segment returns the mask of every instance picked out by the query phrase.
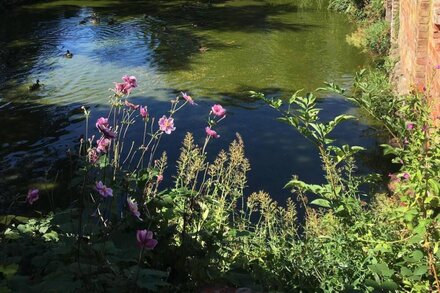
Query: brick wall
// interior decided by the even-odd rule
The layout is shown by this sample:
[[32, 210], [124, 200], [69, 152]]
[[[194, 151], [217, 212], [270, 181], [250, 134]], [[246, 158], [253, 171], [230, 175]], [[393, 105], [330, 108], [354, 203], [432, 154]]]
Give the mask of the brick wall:
[[395, 4], [399, 5], [399, 29], [397, 43], [397, 52], [400, 58], [399, 65], [399, 78], [398, 89], [400, 93], [406, 93], [412, 88], [421, 88], [426, 87], [429, 91], [431, 107], [434, 117], [440, 116], [440, 70], [433, 69], [440, 64], [440, 0], [400, 0]]

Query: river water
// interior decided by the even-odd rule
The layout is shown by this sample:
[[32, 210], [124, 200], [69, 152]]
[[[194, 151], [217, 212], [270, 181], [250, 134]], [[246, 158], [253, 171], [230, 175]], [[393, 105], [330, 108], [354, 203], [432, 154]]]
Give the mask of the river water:
[[[354, 29], [344, 16], [327, 11], [326, 7], [306, 7], [294, 1], [262, 0], [212, 1], [211, 5], [193, 1], [64, 1], [43, 2], [25, 6], [3, 13], [0, 18], [0, 190], [3, 207], [13, 197], [36, 185], [53, 172], [55, 162], [66, 154], [66, 150], [73, 146], [84, 131], [84, 121], [79, 110], [82, 105], [90, 107], [93, 121], [108, 111], [108, 89], [125, 74], [136, 75], [139, 85], [132, 94], [131, 102], [148, 106], [151, 115], [160, 117], [167, 112], [170, 100], [180, 91], [187, 91], [197, 102], [199, 106], [187, 107], [176, 115], [176, 131], [162, 141], [162, 146], [168, 151], [170, 164], [177, 158], [179, 146], [186, 132], [193, 132], [198, 142], [203, 142], [206, 117], [213, 103], [221, 103], [228, 111], [227, 117], [218, 128], [221, 138], [211, 143], [207, 149], [213, 155], [232, 141], [237, 131], [243, 137], [251, 164], [248, 193], [262, 189], [271, 193], [274, 198], [283, 201], [290, 193], [282, 188], [293, 174], [298, 174], [302, 180], [318, 183], [323, 181], [320, 161], [313, 147], [293, 129], [276, 121], [276, 112], [264, 104], [249, 97], [248, 90], [261, 91], [270, 96], [286, 96], [298, 89], [311, 90], [322, 85], [322, 81], [333, 81], [349, 88], [354, 73], [368, 63], [366, 56], [345, 42], [346, 35]], [[356, 120], [340, 126], [334, 133], [339, 142], [365, 146], [374, 149], [362, 157], [359, 163], [360, 170], [376, 169], [381, 159], [374, 151], [377, 142], [369, 126]], [[356, 114], [358, 111], [340, 97], [324, 94], [319, 101], [324, 121], [342, 113]], [[94, 12], [100, 17], [100, 24], [79, 23]], [[28, 88], [38, 78], [45, 86], [39, 91], [29, 92]], [[68, 49], [75, 55], [71, 60], [62, 56]], [[142, 124], [131, 130], [135, 132], [142, 132]], [[139, 139], [141, 135], [134, 135], [129, 138]], [[167, 174], [168, 183], [172, 174]]]

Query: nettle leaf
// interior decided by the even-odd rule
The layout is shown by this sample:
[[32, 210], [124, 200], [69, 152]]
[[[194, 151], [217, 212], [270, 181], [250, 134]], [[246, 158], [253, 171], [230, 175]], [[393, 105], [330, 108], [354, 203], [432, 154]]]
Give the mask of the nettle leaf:
[[316, 199], [311, 202], [310, 204], [316, 205], [322, 207], [327, 208], [331, 208], [331, 203], [327, 199], [319, 198], [321, 199]]
[[428, 271], [428, 267], [425, 265], [421, 265], [417, 267], [414, 271], [414, 275], [420, 276], [425, 275]]
[[405, 261], [412, 263], [416, 263], [421, 261], [424, 257], [424, 253], [420, 250], [414, 250], [409, 257], [404, 257]]
[[411, 270], [406, 267], [402, 267], [401, 270], [401, 275], [405, 277], [411, 276], [414, 273]]
[[373, 272], [381, 276], [386, 277], [390, 277], [394, 274], [394, 270], [390, 269], [386, 263], [376, 263], [378, 264], [370, 265], [367, 267]]

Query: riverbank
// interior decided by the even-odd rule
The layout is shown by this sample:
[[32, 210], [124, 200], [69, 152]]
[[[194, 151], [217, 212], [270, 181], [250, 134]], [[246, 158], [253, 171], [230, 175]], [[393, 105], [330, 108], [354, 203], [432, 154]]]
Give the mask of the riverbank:
[[[243, 7], [214, 4], [201, 12], [195, 9], [193, 23], [174, 17], [168, 6], [165, 15], [142, 16], [136, 5], [135, 16], [119, 20], [122, 27], [92, 24], [78, 25], [78, 21], [93, 11], [86, 9], [65, 21], [70, 32], [76, 27], [78, 32], [69, 36], [84, 42], [71, 59], [63, 58], [58, 48], [43, 51], [34, 61], [51, 60], [48, 80], [59, 78], [38, 94], [50, 96], [51, 102], [65, 103], [60, 115], [64, 120], [70, 103], [77, 108], [66, 125], [76, 125], [76, 133], [69, 127], [70, 182], [56, 195], [47, 183], [58, 178], [33, 177], [29, 190], [18, 198], [37, 214], [33, 219], [8, 214], [0, 218], [3, 230], [0, 253], [2, 261], [0, 287], [2, 291], [54, 291], [68, 287], [71, 291], [128, 292], [143, 290], [165, 292], [196, 292], [205, 286], [234, 287], [246, 292], [434, 292], [440, 290], [439, 272], [440, 190], [440, 161], [439, 134], [433, 126], [426, 103], [429, 93], [422, 88], [403, 96], [395, 96], [381, 59], [373, 70], [362, 70], [354, 76], [354, 88], [349, 92], [332, 80], [319, 90], [291, 91], [287, 97], [280, 88], [297, 80], [289, 73], [307, 77], [300, 82], [311, 87], [311, 77], [335, 76], [347, 67], [334, 65], [347, 60], [349, 47], [337, 54], [345, 37], [336, 41], [347, 25], [334, 29], [334, 36], [322, 29], [335, 15], [323, 20], [324, 12], [298, 11], [294, 5], [253, 2]], [[382, 125], [378, 128], [390, 137], [389, 144], [381, 146], [396, 168], [388, 176], [388, 190], [380, 189], [381, 176], [372, 171], [358, 170], [375, 145], [361, 145], [362, 136], [354, 137], [352, 129], [361, 130], [352, 107], [341, 107], [341, 96], [361, 107]], [[229, 97], [206, 99], [199, 88], [225, 76], [238, 77], [230, 69], [247, 67], [238, 63], [252, 55], [243, 79], [255, 89], [250, 95], [242, 84], [226, 83], [211, 95]], [[262, 191], [248, 192], [266, 179], [270, 188], [284, 186], [289, 195], [281, 199]], [[159, 91], [147, 92], [154, 85], [151, 80], [169, 81], [166, 101], [155, 101]], [[68, 68], [74, 76], [87, 65], [78, 88], [64, 80]], [[26, 126], [36, 122], [23, 119], [35, 108], [42, 97], [35, 95], [20, 121]], [[172, 57], [176, 47], [185, 51], [185, 63], [175, 64]], [[14, 134], [27, 138], [32, 134], [39, 138], [45, 133], [23, 132], [30, 127], [18, 127]], [[322, 41], [327, 35], [326, 48], [332, 53], [327, 61], [322, 63], [323, 50]], [[92, 97], [91, 106], [79, 107], [79, 95]], [[67, 208], [59, 208], [54, 202], [65, 197], [72, 194]], [[307, 45], [318, 49], [319, 58], [305, 54]], [[45, 106], [42, 122], [55, 115], [53, 109]], [[287, 56], [303, 56], [311, 59], [294, 64]], [[261, 171], [259, 180], [249, 180], [252, 168]], [[58, 17], [57, 30], [64, 38], [63, 17]], [[242, 24], [243, 12], [253, 11], [251, 26], [248, 17]], [[274, 160], [273, 152], [280, 157], [274, 166], [258, 164]], [[52, 212], [41, 214], [41, 206], [48, 202]], [[202, 38], [209, 50], [202, 53], [198, 48]], [[200, 15], [210, 16], [210, 23], [198, 22]], [[262, 142], [275, 144], [270, 150], [256, 144]], [[246, 98], [231, 94], [234, 90], [245, 91]], [[186, 82], [177, 84], [181, 68]], [[306, 149], [315, 155], [307, 159], [302, 155]], [[248, 48], [234, 59], [230, 53]], [[58, 43], [71, 46], [76, 43], [68, 39]], [[104, 83], [101, 87], [97, 81], [102, 70]], [[106, 18], [115, 7], [111, 7], [100, 16]], [[22, 104], [9, 110], [12, 114], [23, 108]], [[258, 73], [262, 59], [269, 64]], [[152, 63], [157, 65], [150, 71], [141, 71]], [[42, 48], [54, 38], [45, 41], [38, 37]], [[106, 50], [116, 50], [102, 54], [103, 38]], [[315, 22], [296, 24], [304, 18]], [[72, 102], [66, 102], [66, 96], [73, 93]], [[288, 32], [296, 42], [286, 41]], [[213, 67], [216, 71], [198, 76]], [[261, 17], [266, 10], [273, 17]], [[153, 41], [146, 46], [145, 35]], [[188, 85], [195, 77], [199, 77], [196, 83]], [[284, 182], [275, 184], [274, 176]], [[205, 38], [214, 31], [214, 39]], [[168, 52], [162, 44], [171, 44]], [[193, 114], [195, 120], [184, 120]], [[278, 48], [273, 54], [268, 48]], [[92, 70], [97, 59], [97, 70]]]

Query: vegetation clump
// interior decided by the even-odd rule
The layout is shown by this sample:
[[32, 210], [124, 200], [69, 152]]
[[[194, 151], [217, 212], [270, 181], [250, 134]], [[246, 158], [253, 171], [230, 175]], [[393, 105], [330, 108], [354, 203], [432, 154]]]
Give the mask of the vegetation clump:
[[[259, 93], [251, 94], [280, 112], [280, 121], [290, 125], [310, 141], [320, 155], [326, 181], [322, 184], [308, 184], [295, 175], [284, 187], [292, 190], [292, 195], [282, 207], [263, 191], [245, 196], [246, 175], [250, 168], [240, 136], [232, 142], [228, 151], [221, 151], [215, 160], [208, 162], [206, 148], [209, 142], [220, 137], [215, 128], [228, 114], [221, 105], [213, 105], [207, 119], [206, 134], [203, 145], [198, 145], [190, 132], [185, 136], [172, 185], [167, 188], [161, 187], [168, 161], [166, 153], [156, 154], [162, 137], [178, 130], [173, 117], [185, 105], [196, 105], [192, 97], [183, 93], [171, 101], [169, 114], [157, 120], [149, 115], [147, 107], [130, 103], [129, 94], [138, 85], [135, 76], [123, 76], [123, 83], [117, 83], [109, 100], [112, 106], [108, 116], [99, 118], [95, 124], [99, 138], [92, 134], [88, 126], [90, 111], [83, 109], [87, 121], [86, 133], [77, 150], [77, 171], [69, 188], [79, 195], [68, 208], [35, 218], [3, 216], [1, 287], [3, 291], [57, 290], [62, 286], [72, 291], [84, 290], [103, 291], [131, 291], [138, 288], [150, 291], [193, 291], [214, 284], [251, 288], [256, 291], [309, 292], [325, 292], [355, 290], [366, 292], [390, 290], [424, 292], [439, 290], [439, 199], [440, 151], [436, 146], [439, 140], [423, 102], [426, 92], [415, 93], [403, 99], [386, 98], [385, 92], [363, 81], [368, 72], [362, 71], [356, 77], [356, 92], [348, 98], [382, 121], [393, 138], [393, 144], [384, 145], [385, 153], [392, 155], [401, 170], [389, 176], [394, 185], [390, 194], [365, 194], [365, 184], [377, 184], [378, 177], [374, 174], [358, 176], [355, 160], [356, 154], [363, 151], [363, 147], [337, 144], [331, 137], [332, 131], [341, 123], [355, 117], [340, 115], [329, 121], [321, 121], [315, 94], [297, 92], [288, 99], [269, 99]], [[136, 147], [124, 140], [132, 124], [145, 123], [141, 144]], [[26, 201], [33, 205], [45, 195], [41, 190], [31, 189]], [[345, 94], [344, 90], [334, 84], [328, 84], [325, 89]], [[297, 209], [305, 212], [303, 224], [298, 223]]]

